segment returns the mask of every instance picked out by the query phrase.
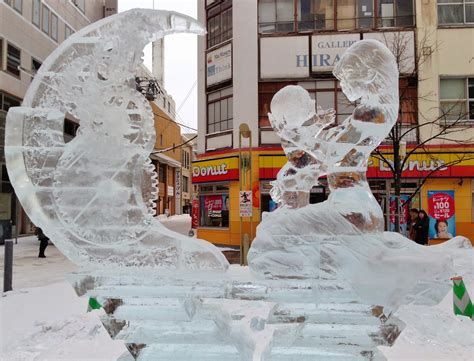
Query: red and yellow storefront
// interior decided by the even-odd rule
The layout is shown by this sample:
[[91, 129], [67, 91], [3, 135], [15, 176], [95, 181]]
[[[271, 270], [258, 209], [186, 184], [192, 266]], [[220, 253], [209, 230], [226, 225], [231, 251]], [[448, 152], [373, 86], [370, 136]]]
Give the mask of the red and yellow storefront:
[[[241, 187], [239, 180], [239, 151], [234, 149], [203, 154], [192, 165], [193, 184], [197, 186], [199, 200], [195, 204], [194, 214], [198, 237], [220, 245], [239, 246], [241, 241], [241, 232], [249, 234], [252, 240], [255, 236], [256, 227], [260, 221], [262, 212], [272, 210], [275, 206], [269, 195], [270, 181], [275, 179], [278, 172], [287, 160], [280, 147], [252, 148], [251, 157], [251, 180], [247, 186], [241, 189], [252, 191], [252, 217], [242, 217], [242, 229], [239, 208], [239, 194]], [[455, 191], [456, 234], [465, 236], [474, 241], [474, 146], [470, 148], [462, 147], [432, 147], [427, 151], [417, 153], [411, 156], [406, 163], [402, 183], [402, 193], [409, 194], [417, 188], [425, 176], [430, 176], [421, 186], [419, 195], [413, 199], [412, 207], [428, 210], [428, 191]], [[389, 167], [373, 156], [370, 160], [367, 174], [373, 191], [383, 208], [389, 213], [388, 199], [393, 192], [393, 177]], [[329, 193], [323, 179], [321, 185], [313, 188], [310, 199], [312, 203], [324, 201]], [[383, 147], [382, 151], [389, 160], [394, 158], [389, 147]], [[432, 171], [442, 166], [437, 172]]]

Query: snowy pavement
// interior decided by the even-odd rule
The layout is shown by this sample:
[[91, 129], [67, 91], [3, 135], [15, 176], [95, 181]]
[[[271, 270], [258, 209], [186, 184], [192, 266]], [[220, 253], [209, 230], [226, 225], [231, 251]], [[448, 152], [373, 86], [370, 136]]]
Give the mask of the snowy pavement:
[[[111, 339], [100, 322], [99, 317], [103, 311], [99, 310], [87, 313], [87, 300], [76, 296], [75, 292], [65, 279], [66, 274], [77, 269], [53, 246], [49, 246], [46, 251], [47, 258], [43, 259], [37, 258], [39, 243], [35, 237], [18, 238], [18, 243], [14, 247], [14, 266], [13, 291], [5, 294], [0, 299], [0, 361], [19, 360], [116, 360], [126, 349], [122, 342]], [[433, 307], [409, 305], [400, 307], [395, 315], [407, 324], [393, 347], [379, 347], [389, 361], [398, 360], [450, 360], [469, 361], [474, 359], [474, 322], [465, 317], [454, 316], [452, 309], [452, 293], [450, 292], [440, 304]], [[473, 251], [469, 249], [471, 256], [465, 257], [460, 263], [464, 272], [463, 276], [470, 294], [474, 296]], [[188, 234], [190, 223], [190, 216], [177, 216], [166, 219], [163, 223], [170, 228], [184, 234]], [[3, 280], [3, 247], [0, 247], [0, 271]]]

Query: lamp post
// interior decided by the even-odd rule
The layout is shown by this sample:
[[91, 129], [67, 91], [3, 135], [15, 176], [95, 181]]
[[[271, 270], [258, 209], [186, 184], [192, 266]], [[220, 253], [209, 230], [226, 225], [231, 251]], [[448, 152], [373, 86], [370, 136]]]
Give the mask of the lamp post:
[[[248, 124], [242, 123], [239, 127], [239, 205], [240, 227], [240, 265], [247, 265], [247, 255], [252, 236], [253, 220], [253, 207], [251, 207], [250, 224], [250, 228], [249, 233], [243, 233], [243, 216], [240, 207], [240, 197], [242, 191], [250, 191], [252, 183], [252, 134]], [[246, 151], [242, 150], [242, 143], [243, 139], [248, 139], [248, 146]]]

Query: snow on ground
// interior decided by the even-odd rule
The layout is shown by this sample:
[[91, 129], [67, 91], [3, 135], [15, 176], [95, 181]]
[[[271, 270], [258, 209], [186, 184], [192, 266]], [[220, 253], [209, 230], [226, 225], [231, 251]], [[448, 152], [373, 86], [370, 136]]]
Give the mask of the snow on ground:
[[[66, 274], [77, 269], [53, 246], [49, 246], [46, 251], [47, 258], [41, 259], [37, 258], [39, 243], [35, 237], [18, 238], [18, 243], [14, 247], [14, 268], [13, 291], [5, 294], [0, 300], [0, 361], [39, 360], [116, 360], [126, 349], [122, 342], [112, 340], [99, 321], [102, 310], [87, 313], [87, 300], [76, 296], [75, 292], [65, 279]], [[452, 293], [450, 292], [439, 305], [431, 307], [410, 305], [402, 306], [395, 315], [407, 324], [393, 347], [379, 347], [389, 361], [451, 360], [460, 361], [474, 360], [474, 322], [467, 318], [453, 315], [452, 306]], [[474, 298], [474, 275], [472, 270], [474, 257], [474, 251], [465, 249], [456, 262], [461, 268], [470, 295]], [[184, 215], [160, 219], [166, 226], [186, 235], [190, 228], [190, 216]], [[3, 280], [3, 247], [0, 247], [0, 275]], [[233, 265], [232, 271], [241, 271]]]

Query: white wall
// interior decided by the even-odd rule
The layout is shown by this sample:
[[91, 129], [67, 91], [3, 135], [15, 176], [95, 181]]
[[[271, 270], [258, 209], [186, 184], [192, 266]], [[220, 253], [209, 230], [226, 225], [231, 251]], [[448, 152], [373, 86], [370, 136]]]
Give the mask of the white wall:
[[253, 146], [258, 146], [258, 35], [258, 24], [257, 1], [251, 0], [233, 0], [233, 65], [234, 117], [234, 147], [238, 147], [239, 141], [239, 125], [242, 123], [248, 123], [252, 132]]

